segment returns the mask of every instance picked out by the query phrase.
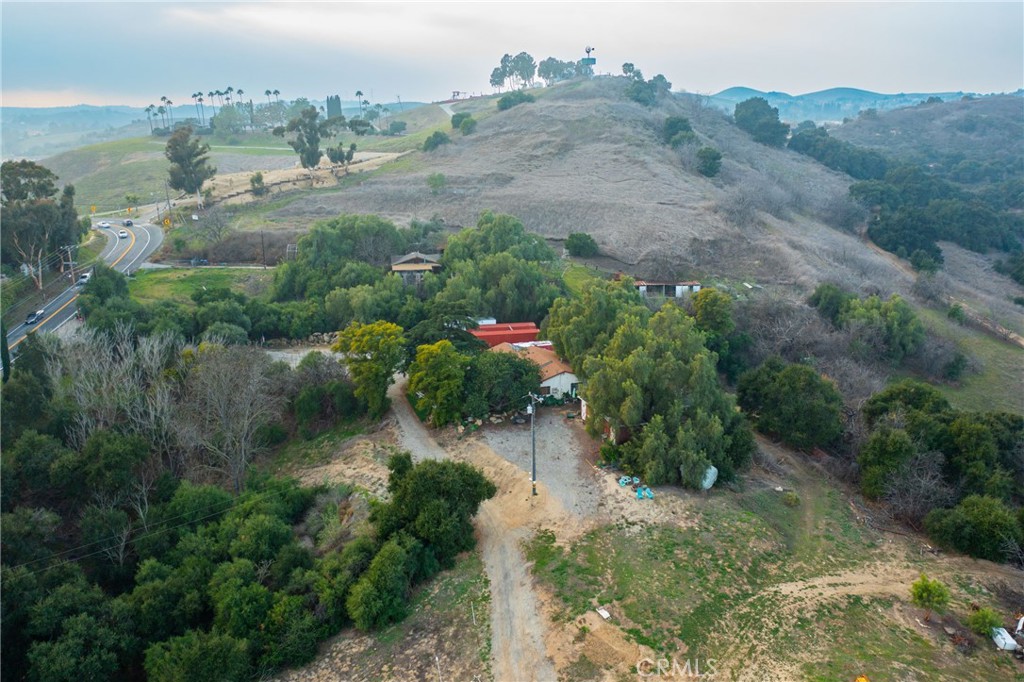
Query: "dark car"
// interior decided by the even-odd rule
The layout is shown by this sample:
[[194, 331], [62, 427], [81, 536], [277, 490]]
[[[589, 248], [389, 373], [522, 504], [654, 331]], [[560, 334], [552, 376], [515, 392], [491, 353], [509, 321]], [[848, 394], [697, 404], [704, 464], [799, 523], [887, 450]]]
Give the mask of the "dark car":
[[25, 322], [26, 325], [32, 325], [37, 323], [41, 321], [45, 316], [45, 311], [41, 309], [28, 315]]
[[122, 222], [123, 226], [129, 227], [133, 226], [133, 221], [130, 219], [126, 219]]

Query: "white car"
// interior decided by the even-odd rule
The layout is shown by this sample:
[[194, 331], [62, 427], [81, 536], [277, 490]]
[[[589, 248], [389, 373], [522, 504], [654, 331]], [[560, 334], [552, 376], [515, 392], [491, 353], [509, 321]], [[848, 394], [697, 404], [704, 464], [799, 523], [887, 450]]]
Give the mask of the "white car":
[[28, 315], [25, 322], [25, 326], [33, 325], [41, 321], [45, 316], [45, 310], [41, 309]]
[[106, 221], [103, 221], [97, 224], [101, 228], [108, 228], [110, 227], [110, 223]]
[[129, 232], [128, 234], [127, 230], [121, 229], [118, 234], [119, 238], [128, 238], [129, 236]]

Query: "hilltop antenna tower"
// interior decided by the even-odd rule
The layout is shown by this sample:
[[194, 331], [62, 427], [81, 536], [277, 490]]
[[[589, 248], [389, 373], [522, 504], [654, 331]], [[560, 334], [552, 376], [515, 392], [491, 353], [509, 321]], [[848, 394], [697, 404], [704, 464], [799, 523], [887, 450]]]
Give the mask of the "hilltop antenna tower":
[[589, 45], [585, 47], [585, 52], [587, 56], [581, 60], [581, 65], [590, 69], [589, 73], [592, 78], [594, 72], [593, 70], [596, 63], [596, 58], [591, 57], [592, 52], [597, 50]]

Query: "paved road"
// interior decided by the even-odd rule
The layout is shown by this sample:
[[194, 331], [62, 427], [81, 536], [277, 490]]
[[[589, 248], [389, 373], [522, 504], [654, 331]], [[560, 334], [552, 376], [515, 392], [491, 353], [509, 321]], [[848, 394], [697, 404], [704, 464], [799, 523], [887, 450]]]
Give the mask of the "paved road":
[[[159, 248], [163, 240], [163, 232], [160, 227], [147, 223], [137, 223], [130, 227], [124, 227], [112, 220], [109, 228], [100, 228], [96, 222], [93, 227], [106, 235], [108, 242], [99, 258], [115, 269], [126, 274], [134, 273], [148, 257]], [[74, 304], [82, 290], [73, 284], [45, 305], [43, 321], [32, 325], [27, 325], [21, 320], [9, 331], [7, 338], [9, 348], [13, 351], [24, 339], [28, 333], [49, 332], [55, 331], [75, 315], [77, 308]], [[123, 229], [128, 233], [128, 238], [118, 238], [118, 232]]]

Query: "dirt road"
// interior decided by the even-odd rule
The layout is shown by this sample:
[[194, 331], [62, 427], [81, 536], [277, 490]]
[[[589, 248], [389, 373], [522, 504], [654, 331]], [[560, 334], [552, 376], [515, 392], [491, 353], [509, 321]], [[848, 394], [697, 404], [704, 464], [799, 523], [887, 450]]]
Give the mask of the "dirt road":
[[[491, 592], [492, 668], [496, 682], [553, 681], [557, 679], [553, 663], [545, 654], [545, 625], [543, 621], [531, 577], [520, 547], [520, 540], [525, 536], [526, 528], [519, 523], [524, 515], [511, 512], [511, 506], [518, 506], [520, 499], [529, 494], [528, 481], [514, 472], [515, 467], [502, 462], [494, 453], [475, 448], [460, 450], [458, 458], [480, 465], [499, 488], [498, 494], [482, 505], [475, 521], [476, 528]], [[450, 458], [448, 452], [440, 447], [412, 410], [405, 398], [407, 382], [404, 376], [388, 390], [397, 426], [399, 445], [411, 453], [415, 461]]]

